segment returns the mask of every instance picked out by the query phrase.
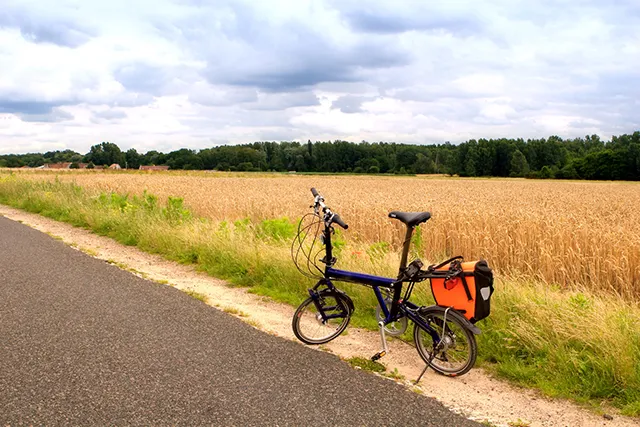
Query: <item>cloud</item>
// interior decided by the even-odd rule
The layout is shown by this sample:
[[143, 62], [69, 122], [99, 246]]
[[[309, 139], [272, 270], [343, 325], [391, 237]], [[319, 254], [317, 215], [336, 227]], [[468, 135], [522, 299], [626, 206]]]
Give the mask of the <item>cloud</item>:
[[128, 117], [126, 112], [121, 110], [109, 109], [110, 110], [98, 111], [93, 113], [93, 117], [97, 119], [113, 120], [122, 119]]
[[[363, 81], [363, 71], [395, 67], [405, 65], [411, 61], [411, 54], [407, 49], [373, 38], [355, 35], [332, 23], [332, 11], [327, 9], [318, 10], [318, 16], [308, 19], [319, 21], [311, 27], [303, 17], [279, 17], [279, 12], [269, 20], [270, 9], [259, 10], [260, 6], [243, 2], [223, 2], [214, 6], [202, 6], [193, 11], [194, 15], [184, 16], [169, 27], [181, 29], [167, 32], [167, 37], [178, 40], [195, 59], [204, 63], [203, 75], [212, 85], [227, 85], [256, 88], [263, 91], [284, 92], [312, 89], [317, 84], [328, 82], [350, 82]], [[293, 2], [283, 2], [282, 7], [293, 6]], [[301, 14], [309, 13], [302, 9]]]
[[318, 98], [313, 92], [308, 91], [306, 92], [278, 93], [260, 93], [257, 99], [253, 102], [245, 104], [248, 110], [274, 110], [278, 111], [298, 107], [308, 107], [320, 105]]
[[416, 1], [412, 1], [400, 3], [380, 2], [368, 3], [364, 8], [362, 2], [348, 1], [341, 1], [334, 4], [353, 30], [369, 33], [390, 34], [404, 33], [410, 31], [437, 31], [462, 36], [473, 36], [483, 31], [484, 25], [473, 10], [465, 6], [460, 6], [455, 2], [443, 3]]
[[60, 104], [56, 103], [48, 102], [26, 101], [0, 100], [0, 113], [7, 113], [19, 115], [21, 114], [32, 115], [37, 115], [48, 114], [52, 112], [53, 108]]
[[339, 98], [332, 102], [332, 108], [334, 109], [338, 108], [341, 112], [349, 114], [354, 113], [359, 113], [363, 112], [362, 105], [364, 102], [373, 101], [378, 97], [364, 96], [360, 96], [346, 95]]
[[62, 122], [74, 120], [74, 116], [70, 113], [58, 107], [53, 107], [50, 111], [46, 112], [42, 112], [18, 113], [17, 116], [24, 122], [43, 122], [47, 123]]
[[35, 4], [14, 2], [8, 0], [7, 4], [3, 4], [3, 10], [0, 14], [0, 28], [16, 28], [26, 40], [36, 43], [48, 43], [63, 47], [76, 48], [84, 44], [97, 35], [92, 28], [75, 19], [77, 14], [73, 7], [65, 7], [64, 1], [57, 4], [53, 11], [44, 12], [50, 8], [39, 7]]
[[115, 80], [122, 84], [125, 90], [140, 93], [154, 94], [162, 91], [163, 88], [171, 78], [169, 71], [161, 67], [142, 63], [126, 64], [114, 71], [114, 76]]
[[0, 121], [0, 138], [14, 152], [61, 143], [83, 153], [93, 144], [109, 139], [124, 148], [175, 150], [182, 147], [205, 148], [214, 142], [239, 143], [265, 139], [340, 139], [429, 143], [487, 137], [540, 137], [556, 134], [567, 137], [598, 133], [604, 138], [638, 129], [640, 49], [637, 29], [640, 22], [640, 4], [631, 0], [613, 0], [605, 4], [596, 0], [487, 1], [429, 2], [418, 0], [389, 1], [319, 0], [314, 2], [229, 0], [111, 0], [107, 3], [94, 0], [60, 0], [53, 9], [46, 0], [4, 0], [0, 17], [0, 114], [12, 119]]

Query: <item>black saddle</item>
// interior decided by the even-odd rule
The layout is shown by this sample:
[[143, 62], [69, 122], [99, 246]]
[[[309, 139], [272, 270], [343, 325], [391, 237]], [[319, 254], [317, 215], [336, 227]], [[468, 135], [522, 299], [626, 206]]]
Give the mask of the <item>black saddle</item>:
[[397, 219], [404, 223], [409, 227], [413, 227], [429, 220], [431, 216], [430, 212], [407, 212], [393, 211], [389, 213], [389, 217], [392, 218]]

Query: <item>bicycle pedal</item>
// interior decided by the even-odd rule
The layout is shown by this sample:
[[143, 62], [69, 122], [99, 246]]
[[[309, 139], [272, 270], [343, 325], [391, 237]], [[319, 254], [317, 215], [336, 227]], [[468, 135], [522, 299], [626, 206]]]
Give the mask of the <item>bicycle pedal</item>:
[[375, 362], [381, 358], [386, 355], [386, 352], [384, 351], [382, 351], [375, 354], [375, 355], [371, 357], [371, 360]]

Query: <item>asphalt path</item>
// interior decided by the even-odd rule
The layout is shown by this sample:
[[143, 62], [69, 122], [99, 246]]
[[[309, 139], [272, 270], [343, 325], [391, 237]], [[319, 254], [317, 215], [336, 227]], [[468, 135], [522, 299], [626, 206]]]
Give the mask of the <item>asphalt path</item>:
[[301, 344], [266, 334], [173, 288], [148, 281], [73, 249], [45, 234], [0, 216], [0, 425], [332, 425], [472, 426], [477, 424], [451, 412], [434, 400], [410, 391], [392, 381], [352, 368], [331, 354], [315, 351]]

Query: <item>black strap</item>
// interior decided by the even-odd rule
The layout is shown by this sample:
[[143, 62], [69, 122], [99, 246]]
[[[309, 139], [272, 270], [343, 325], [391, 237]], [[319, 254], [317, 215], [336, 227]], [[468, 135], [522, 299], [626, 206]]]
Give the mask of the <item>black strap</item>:
[[438, 269], [450, 263], [455, 260], [459, 259], [463, 259], [463, 256], [456, 256], [454, 257], [449, 259], [437, 265], [429, 267], [434, 270], [437, 269]]
[[462, 281], [467, 297], [470, 302], [473, 298], [472, 297], [464, 274], [461, 274], [460, 277]]
[[[459, 260], [456, 259], [452, 262], [449, 270], [450, 274], [453, 273], [450, 277], [460, 277], [464, 287], [468, 300], [470, 301], [473, 299], [470, 292], [465, 276], [464, 271]], [[458, 258], [463, 258], [461, 257], [455, 257]]]

